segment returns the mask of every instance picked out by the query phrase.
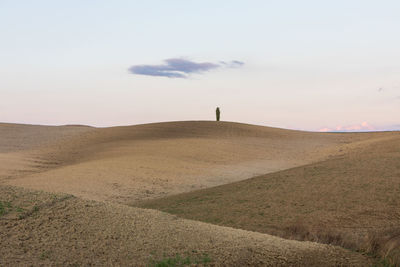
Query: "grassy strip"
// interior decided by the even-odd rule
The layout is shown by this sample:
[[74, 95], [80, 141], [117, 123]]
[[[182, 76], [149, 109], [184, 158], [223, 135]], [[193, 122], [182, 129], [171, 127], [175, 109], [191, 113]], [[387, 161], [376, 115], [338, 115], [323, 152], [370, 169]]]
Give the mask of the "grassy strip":
[[170, 257], [165, 256], [161, 259], [157, 260], [153, 258], [151, 258], [149, 263], [148, 266], [151, 267], [177, 267], [193, 265], [194, 264], [199, 265], [206, 266], [212, 262], [211, 258], [206, 254], [204, 254], [200, 256], [192, 257], [188, 256], [184, 257], [178, 254], [174, 255], [176, 256]]

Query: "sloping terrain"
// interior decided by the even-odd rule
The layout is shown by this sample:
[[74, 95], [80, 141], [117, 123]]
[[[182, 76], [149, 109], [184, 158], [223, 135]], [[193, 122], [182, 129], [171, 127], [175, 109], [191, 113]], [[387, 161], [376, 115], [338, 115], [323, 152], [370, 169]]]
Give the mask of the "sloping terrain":
[[[391, 182], [395, 187], [397, 174], [398, 133], [313, 133], [225, 122], [172, 122], [122, 127], [98, 128], [79, 126], [67, 126], [55, 127], [0, 124], [0, 262], [4, 265], [68, 265], [72, 264], [95, 265], [144, 265], [165, 257], [189, 257], [194, 262], [211, 258], [214, 265], [294, 265], [307, 266], [370, 265], [370, 258], [335, 246], [281, 239], [264, 233], [283, 234], [286, 226], [310, 216], [310, 225], [320, 217], [326, 226], [336, 226], [332, 222], [343, 222], [332, 215], [344, 205], [360, 205], [334, 199], [346, 197], [346, 193], [357, 195], [351, 186], [360, 182], [357, 171], [364, 165], [366, 174], [374, 166], [382, 172], [381, 164], [388, 164], [384, 187], [369, 187], [370, 194], [383, 193]], [[367, 223], [377, 209], [382, 209], [384, 216], [392, 208], [384, 209], [394, 192], [382, 195], [379, 201], [371, 197], [371, 204], [362, 218]], [[161, 211], [132, 207], [133, 204], [163, 210], [184, 217], [244, 229], [242, 230], [179, 218]], [[385, 226], [395, 222], [396, 213], [392, 212], [385, 223], [373, 219], [368, 227]], [[340, 178], [342, 173], [354, 172], [354, 179]], [[359, 155], [370, 155], [370, 163], [362, 164], [365, 159]], [[373, 166], [377, 156], [382, 160]], [[314, 180], [306, 180], [310, 172]], [[261, 174], [267, 174], [256, 178], [246, 179]], [[358, 220], [349, 215], [349, 220]]]
[[[68, 138], [54, 141], [40, 149], [35, 150], [34, 161], [38, 171], [10, 177], [3, 183], [54, 192], [65, 192], [88, 199], [112, 201], [122, 203], [131, 203], [139, 200], [156, 198], [228, 183], [317, 161], [342, 153], [349, 145], [358, 143], [371, 137], [367, 134], [332, 134], [312, 133], [225, 122], [173, 122], [131, 126], [81, 130]], [[377, 134], [373, 137], [385, 136], [385, 133]], [[0, 158], [0, 165], [4, 165], [4, 159]], [[9, 159], [11, 155], [9, 153], [5, 156]]]
[[180, 219], [175, 216], [153, 210], [146, 210], [121, 205], [82, 200], [70, 195], [60, 195], [24, 190], [19, 188], [0, 186], [0, 195], [3, 203], [7, 203], [7, 211], [0, 216], [0, 266], [52, 265], [61, 266], [84, 265], [145, 266], [169, 257], [174, 258], [177, 254], [189, 259], [194, 263], [198, 262], [218, 266], [285, 266], [289, 265], [294, 266], [363, 266], [371, 264], [370, 260], [358, 254], [337, 247], [308, 242], [291, 241], [263, 234]]
[[52, 126], [30, 125], [22, 124], [0, 123], [0, 153], [23, 151], [38, 148], [42, 148], [47, 145], [52, 144], [63, 139], [68, 138], [87, 131], [93, 129], [93, 127], [76, 125], [77, 126]]
[[57, 166], [60, 162], [50, 156], [42, 157], [44, 151], [55, 151], [59, 149], [55, 144], [93, 129], [92, 127], [84, 126], [47, 126], [1, 123], [0, 124], [0, 181], [21, 176]]
[[[362, 249], [369, 237], [375, 233], [393, 232], [392, 241], [397, 240], [396, 246], [400, 246], [400, 237], [399, 233], [400, 219], [400, 132], [394, 132], [384, 138], [366, 142], [349, 150], [344, 154], [327, 160], [257, 177], [243, 181], [145, 202], [138, 206], [165, 211], [186, 218], [243, 229], [300, 239], [308, 239], [342, 245], [356, 249]], [[400, 248], [398, 247], [397, 256], [400, 260]]]

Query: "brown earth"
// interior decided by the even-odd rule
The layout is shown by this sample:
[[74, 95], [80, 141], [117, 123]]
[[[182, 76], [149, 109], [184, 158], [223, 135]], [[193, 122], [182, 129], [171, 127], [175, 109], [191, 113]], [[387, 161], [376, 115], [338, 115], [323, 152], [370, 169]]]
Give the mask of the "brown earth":
[[19, 188], [0, 186], [0, 195], [11, 207], [6, 215], [0, 219], [0, 258], [2, 266], [29, 265], [55, 265], [59, 266], [78, 265], [102, 265], [143, 266], [167, 257], [173, 258], [177, 254], [202, 261], [206, 256], [210, 261], [209, 265], [226, 266], [289, 266], [329, 266], [348, 265], [361, 266], [371, 263], [368, 259], [358, 254], [337, 247], [308, 242], [291, 241], [263, 234], [181, 219], [167, 213], [130, 207], [124, 205], [82, 200], [72, 196], [30, 191]]
[[[160, 258], [164, 252], [168, 256], [188, 254], [191, 258], [202, 257], [200, 253], [207, 253], [216, 265], [368, 265], [371, 261], [367, 257], [333, 246], [282, 239], [261, 233], [246, 231], [181, 219], [156, 210], [146, 210], [125, 205], [243, 180], [261, 174], [278, 175], [291, 168], [337, 160], [359, 150], [381, 142], [396, 140], [398, 133], [355, 133], [349, 134], [313, 133], [225, 122], [171, 122], [123, 127], [95, 128], [80, 126], [66, 126], [54, 127], [0, 124], [0, 201], [3, 206], [3, 214], [0, 218], [1, 248], [0, 260], [6, 265], [49, 264], [61, 265], [84, 264], [145, 265], [152, 258]], [[244, 218], [238, 213], [246, 207], [233, 201], [228, 208], [229, 196], [221, 202], [220, 217]], [[281, 202], [284, 215], [273, 214], [278, 222], [285, 215], [292, 221], [297, 210]], [[306, 186], [288, 178], [288, 189], [308, 190]], [[182, 207], [192, 206], [202, 212], [203, 208], [194, 201], [187, 201], [183, 194]], [[247, 228], [233, 219], [233, 226], [245, 229], [253, 227], [251, 219]], [[249, 203], [248, 211], [257, 213], [259, 208]], [[151, 202], [155, 208], [165, 209], [161, 202]], [[340, 164], [331, 167], [333, 172], [341, 171]], [[248, 191], [246, 195], [258, 195], [258, 190]], [[174, 207], [174, 199], [162, 198]], [[216, 206], [211, 205], [210, 215], [217, 211]], [[182, 216], [192, 216], [184, 207]], [[229, 225], [224, 220], [211, 223]], [[315, 205], [301, 200], [313, 209]], [[207, 221], [210, 216], [195, 219]], [[56, 193], [52, 194], [36, 191], [32, 189]], [[231, 210], [237, 205], [239, 212]], [[228, 186], [235, 187], [239, 182]], [[309, 187], [315, 191], [318, 187]], [[282, 196], [277, 196], [278, 203]], [[76, 197], [62, 195], [71, 194]]]
[[[331, 243], [354, 249], [368, 249], [368, 238], [376, 233], [394, 232], [393, 238], [399, 238], [400, 216], [400, 132], [393, 132], [382, 138], [370, 140], [352, 148], [342, 155], [315, 163], [256, 177], [243, 181], [145, 202], [136, 205], [142, 207], [162, 210], [186, 218], [237, 228], [282, 236], [282, 237]], [[400, 241], [397, 245], [396, 257], [400, 257]]]
[[50, 157], [43, 158], [43, 154], [48, 150], [53, 151], [57, 149], [56, 144], [64, 140], [69, 139], [84, 132], [92, 130], [92, 127], [84, 126], [57, 126], [59, 127], [50, 126], [28, 125], [20, 124], [0, 123], [0, 181], [7, 179], [15, 178], [21, 176], [41, 170], [54, 167], [62, 162], [56, 161]]
[[[53, 192], [69, 193], [86, 199], [111, 201], [121, 203], [131, 203], [135, 201], [160, 197], [228, 183], [267, 173], [322, 160], [342, 152], [350, 145], [372, 137], [367, 134], [326, 134], [295, 131], [226, 122], [172, 122], [123, 127], [101, 128], [102, 129], [74, 127], [75, 133], [67, 127], [69, 136], [37, 148], [29, 143], [28, 137], [21, 146], [19, 140], [6, 135], [3, 142], [12, 145], [19, 151], [16, 155], [27, 161], [25, 165], [20, 164], [17, 169], [22, 175], [0, 176], [4, 184], [15, 185]], [[7, 151], [0, 154], [0, 165], [9, 166], [9, 160], [14, 154]], [[20, 129], [15, 132], [23, 131], [27, 136], [32, 129]], [[380, 138], [387, 133], [374, 134], [372, 138]], [[32, 139], [36, 146], [37, 141]]]

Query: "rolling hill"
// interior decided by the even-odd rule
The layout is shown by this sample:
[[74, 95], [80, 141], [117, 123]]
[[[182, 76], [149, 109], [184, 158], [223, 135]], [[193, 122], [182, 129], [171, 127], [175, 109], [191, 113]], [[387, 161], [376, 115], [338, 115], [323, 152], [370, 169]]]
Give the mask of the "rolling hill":
[[[172, 122], [122, 127], [102, 128], [88, 128], [72, 127], [72, 133], [70, 127], [59, 129], [63, 133], [59, 139], [52, 137], [54, 130], [49, 131], [49, 138], [42, 129], [41, 138], [47, 140], [46, 144], [38, 147], [30, 146], [22, 152], [18, 150], [17, 157], [24, 156], [25, 166], [19, 166], [19, 172], [24, 171], [22, 176], [12, 176], [4, 183], [35, 189], [73, 194], [87, 199], [112, 201], [122, 203], [131, 203], [139, 200], [156, 198], [246, 179], [258, 175], [273, 172], [322, 160], [342, 152], [350, 145], [369, 138], [369, 134], [329, 134], [304, 132], [226, 122]], [[20, 140], [6, 137], [8, 145], [18, 146]], [[19, 129], [32, 138], [37, 135], [29, 133], [34, 129]], [[388, 134], [374, 134], [374, 139]], [[6, 158], [10, 158], [11, 154], [7, 151]]]
[[[315, 229], [327, 229], [342, 233], [353, 227], [357, 237], [363, 237], [370, 227], [390, 228], [398, 220], [397, 199], [399, 132], [367, 133], [314, 133], [227, 122], [188, 121], [105, 128], [97, 128], [82, 126], [44, 126], [0, 124], [0, 204], [3, 208], [0, 224], [1, 259], [8, 265], [19, 264], [93, 264], [146, 265], [151, 260], [166, 256], [186, 255], [193, 260], [210, 257], [215, 265], [355, 265], [364, 266], [371, 263], [371, 258], [336, 246], [282, 239], [268, 234], [293, 238], [287, 235], [299, 221], [309, 226], [310, 235], [321, 236]], [[176, 214], [183, 219], [162, 211]]]

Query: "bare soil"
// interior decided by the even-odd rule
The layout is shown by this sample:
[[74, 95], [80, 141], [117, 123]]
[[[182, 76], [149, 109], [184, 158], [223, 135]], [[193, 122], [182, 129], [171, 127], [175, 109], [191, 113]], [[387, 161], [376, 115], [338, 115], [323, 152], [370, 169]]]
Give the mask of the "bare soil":
[[[363, 143], [350, 149], [345, 153], [323, 161], [256, 177], [243, 181], [145, 202], [136, 205], [142, 207], [162, 210], [186, 218], [216, 224], [303, 240], [310, 240], [334, 244], [360, 250], [367, 249], [369, 238], [375, 234], [399, 229], [400, 223], [400, 146], [400, 134], [397, 132], [376, 140]], [[400, 253], [400, 241], [396, 245]], [[396, 233], [392, 238], [398, 238]]]
[[[10, 159], [16, 156], [18, 165], [11, 170], [19, 172], [2, 176], [5, 184], [20, 186], [52, 192], [69, 193], [86, 199], [117, 202], [126, 204], [145, 199], [152, 199], [243, 180], [262, 174], [269, 173], [326, 159], [341, 152], [348, 146], [370, 138], [367, 134], [332, 134], [312, 133], [225, 122], [173, 122], [123, 127], [103, 128], [95, 128], [67, 127], [63, 138], [53, 138], [44, 145], [37, 147], [37, 138], [32, 138], [32, 145], [26, 137], [22, 145], [10, 135], [1, 137], [8, 140], [2, 142], [16, 146], [17, 155], [9, 152], [0, 154], [0, 163], [6, 170], [10, 164]], [[16, 128], [16, 132], [23, 131], [27, 137], [32, 129], [20, 129]], [[44, 138], [46, 130], [37, 131]], [[384, 133], [377, 133], [374, 138], [387, 135]]]
[[[328, 266], [348, 265], [365, 266], [371, 263], [371, 258], [336, 246], [282, 239], [264, 233], [282, 234], [284, 227], [299, 219], [308, 218], [311, 223], [320, 215], [326, 225], [335, 227], [344, 221], [341, 210], [344, 200], [334, 200], [354, 193], [354, 199], [359, 200], [364, 191], [356, 194], [352, 184], [360, 183], [358, 176], [359, 154], [371, 155], [371, 159], [386, 156], [377, 165], [365, 164], [382, 169], [380, 163], [396, 166], [398, 133], [313, 133], [226, 122], [171, 122], [122, 127], [98, 128], [79, 126], [62, 126], [58, 127], [5, 124], [0, 124], [0, 204], [4, 207], [0, 220], [0, 265], [125, 265], [142, 266], [164, 258], [179, 255], [192, 258], [210, 257], [213, 265]], [[382, 178], [383, 187], [366, 186], [370, 193], [381, 193], [391, 185], [394, 191], [370, 200], [376, 204], [367, 205], [359, 217], [368, 222], [368, 227], [386, 227], [395, 222], [395, 217], [380, 221], [374, 219], [376, 209], [386, 216], [391, 207], [385, 208], [394, 196], [398, 168], [387, 168], [387, 176]], [[184, 219], [156, 210], [138, 208], [131, 205], [155, 208], [199, 221]], [[354, 173], [350, 182], [345, 176], [339, 180], [344, 171]], [[390, 151], [381, 148], [380, 143], [385, 143]], [[340, 216], [336, 218], [331, 210], [336, 210]], [[246, 180], [260, 174], [267, 175]], [[309, 173], [314, 180], [308, 180]], [[362, 205], [358, 202], [351, 205]]]
[[308, 242], [291, 241], [267, 235], [181, 219], [175, 216], [153, 210], [146, 210], [123, 205], [81, 200], [70, 195], [60, 195], [24, 190], [18, 188], [1, 186], [0, 193], [3, 199], [7, 199], [13, 206], [22, 208], [23, 212], [13, 211], [0, 219], [0, 258], [3, 266], [28, 265], [104, 265], [145, 266], [153, 261], [177, 254], [194, 258], [206, 255], [211, 261], [211, 265], [239, 266], [248, 265], [267, 265], [271, 266], [288, 265], [323, 265], [327, 266], [348, 265], [364, 265], [370, 263], [365, 257], [338, 247], [329, 246]]

